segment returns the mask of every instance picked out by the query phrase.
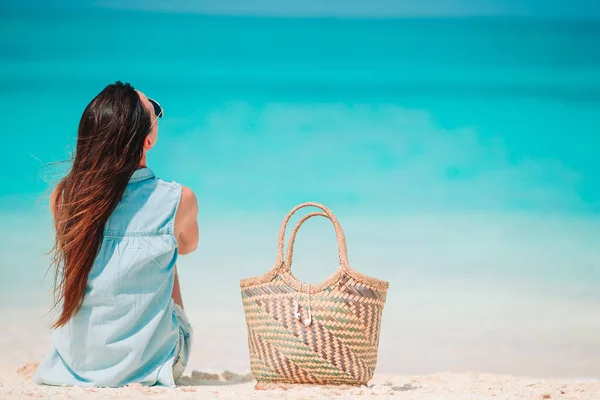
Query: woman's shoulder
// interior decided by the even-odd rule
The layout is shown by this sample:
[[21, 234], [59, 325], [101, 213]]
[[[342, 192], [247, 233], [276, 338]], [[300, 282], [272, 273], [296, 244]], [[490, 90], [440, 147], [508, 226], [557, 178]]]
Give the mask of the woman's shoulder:
[[178, 202], [177, 211], [177, 216], [185, 215], [189, 213], [193, 213], [197, 211], [198, 205], [197, 199], [195, 194], [191, 188], [180, 183], [173, 181], [166, 181], [159, 178], [159, 185], [164, 187], [176, 194]]
[[195, 194], [189, 187], [181, 185], [181, 197], [179, 206], [178, 210], [178, 214], [192, 214], [198, 210], [198, 204], [197, 199]]
[[158, 178], [159, 185], [172, 191], [176, 192], [180, 199], [180, 207], [189, 207], [189, 206], [197, 203], [196, 197], [193, 191], [187, 186], [175, 181], [168, 181]]
[[165, 180], [158, 177], [156, 177], [156, 182], [158, 182], [158, 185], [169, 189], [178, 191], [182, 191], [183, 185], [178, 182], [174, 181]]
[[189, 188], [185, 186], [182, 186], [181, 200], [175, 216], [175, 227], [174, 225], [175, 236], [178, 237], [183, 232], [191, 230], [189, 229], [195, 230], [197, 236], [197, 227], [198, 205], [197, 199], [193, 191]]

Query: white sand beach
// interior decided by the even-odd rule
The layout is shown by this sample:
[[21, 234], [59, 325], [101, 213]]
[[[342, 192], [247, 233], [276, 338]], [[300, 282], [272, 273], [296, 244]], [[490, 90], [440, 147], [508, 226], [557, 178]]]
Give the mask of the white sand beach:
[[[487, 293], [492, 295], [483, 307], [475, 300], [484, 296], [452, 286], [453, 290], [437, 287], [433, 292], [446, 299], [444, 303], [423, 298], [428, 292], [413, 282], [414, 288], [404, 290], [402, 303], [391, 294], [391, 306], [383, 324], [377, 370], [368, 388], [333, 388], [299, 387], [269, 390], [254, 390], [255, 383], [248, 375], [247, 346], [243, 312], [235, 312], [195, 309], [190, 310], [190, 319], [195, 325], [195, 341], [189, 365], [177, 388], [131, 386], [117, 389], [51, 387], [35, 385], [31, 380], [37, 365], [48, 349], [51, 340], [46, 309], [16, 308], [0, 310], [0, 380], [0, 399], [50, 398], [57, 399], [151, 398], [156, 399], [230, 399], [263, 398], [316, 399], [323, 398], [478, 399], [600, 399], [600, 343], [597, 338], [600, 333], [600, 325], [594, 317], [600, 309], [595, 303], [545, 299], [536, 301], [513, 294], [510, 299], [502, 297], [490, 288]], [[190, 294], [190, 304], [203, 304]], [[223, 293], [233, 298], [236, 293]]]
[[194, 371], [181, 378], [177, 388], [130, 386], [116, 389], [98, 388], [74, 388], [39, 386], [30, 381], [38, 363], [29, 363], [16, 368], [4, 367], [0, 368], [0, 398], [9, 399], [52, 398], [57, 399], [106, 399], [110, 398], [129, 399], [240, 399], [263, 398], [314, 399], [336, 398], [343, 399], [369, 398], [424, 399], [600, 399], [600, 382], [591, 382], [568, 380], [547, 380], [491, 374], [461, 373], [442, 373], [420, 376], [390, 375], [377, 374], [368, 387], [351, 388], [300, 386], [262, 390], [254, 390], [254, 381], [247, 381], [247, 375], [230, 373], [210, 374]]
[[[600, 399], [600, 304], [588, 289], [544, 283], [537, 286], [513, 279], [477, 280], [463, 276], [449, 278], [442, 270], [419, 274], [401, 270], [394, 273], [384, 314], [377, 368], [370, 387], [349, 389], [304, 387], [263, 391], [254, 391], [254, 381], [245, 382], [249, 367], [246, 330], [239, 289], [227, 272], [213, 276], [214, 285], [197, 287], [205, 278], [205, 271], [195, 265], [220, 265], [216, 261], [193, 257], [183, 260], [180, 271], [187, 314], [194, 327], [194, 341], [190, 363], [177, 388], [148, 387], [129, 387], [117, 389], [92, 389], [37, 386], [30, 381], [36, 366], [50, 346], [48, 286], [26, 280], [26, 272], [16, 268], [14, 273], [23, 273], [21, 289], [1, 292], [5, 307], [0, 308], [0, 399], [48, 398], [59, 399], [115, 398], [190, 399], [221, 398], [228, 399], [267, 398], [313, 399], [322, 398], [481, 399]], [[267, 248], [264, 256], [253, 256], [254, 270], [242, 276], [251, 276], [270, 261]], [[358, 265], [366, 265], [375, 249], [357, 252]], [[309, 259], [299, 250], [298, 265], [320, 265], [316, 259]], [[242, 249], [244, 254], [252, 254], [251, 247], [260, 247], [257, 239]], [[407, 263], [423, 260], [417, 253], [404, 258]], [[555, 257], [558, 263], [566, 263], [568, 259], [565, 249], [564, 257]], [[214, 244], [218, 254], [230, 254]], [[457, 257], [446, 262], [457, 264], [461, 260]], [[233, 260], [225, 259], [222, 263], [234, 264]], [[254, 231], [249, 226], [241, 232]], [[235, 243], [246, 243], [238, 237]], [[316, 245], [319, 254], [325, 250]]]

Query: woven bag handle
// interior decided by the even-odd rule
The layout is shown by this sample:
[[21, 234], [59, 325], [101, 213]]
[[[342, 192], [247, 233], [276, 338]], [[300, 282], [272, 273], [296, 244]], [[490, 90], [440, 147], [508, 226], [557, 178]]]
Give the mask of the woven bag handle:
[[[309, 219], [313, 217], [320, 216], [329, 219], [328, 215], [322, 212], [315, 212], [306, 215], [301, 219], [298, 222], [291, 232], [289, 240], [285, 257], [286, 258], [285, 267], [288, 271], [291, 269], [295, 239], [299, 229], [300, 229], [301, 225], [305, 223]], [[342, 251], [347, 255], [347, 250], [345, 247]]]
[[349, 267], [347, 257], [347, 250], [345, 238], [343, 231], [337, 219], [331, 210], [321, 204], [313, 202], [307, 202], [297, 206], [290, 211], [282, 223], [279, 236], [276, 265], [282, 273], [290, 271], [290, 263], [286, 262], [284, 255], [285, 232], [289, 221], [296, 212], [302, 208], [307, 207], [315, 207], [321, 209], [323, 213], [311, 213], [315, 215], [307, 216], [300, 220], [294, 229], [297, 231], [302, 224], [305, 221], [313, 216], [322, 214], [323, 215], [330, 219], [333, 224], [336, 233], [336, 237], [338, 244], [338, 251], [340, 267], [345, 270], [349, 270]]

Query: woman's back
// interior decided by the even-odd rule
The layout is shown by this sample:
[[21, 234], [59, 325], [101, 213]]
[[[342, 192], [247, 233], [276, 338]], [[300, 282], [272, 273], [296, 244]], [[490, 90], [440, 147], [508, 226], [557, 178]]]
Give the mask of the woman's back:
[[54, 385], [121, 386], [133, 382], [174, 386], [172, 370], [175, 350], [179, 336], [179, 325], [173, 310], [172, 295], [177, 248], [177, 241], [174, 231], [175, 219], [182, 192], [182, 186], [176, 183], [169, 183], [155, 177], [149, 168], [141, 168], [134, 172], [122, 198], [106, 223], [100, 250], [89, 273], [82, 308], [64, 325], [53, 332], [53, 348], [41, 364], [35, 378], [35, 382]]
[[54, 385], [121, 386], [135, 382], [147, 385], [159, 384], [173, 386], [176, 379], [182, 375], [189, 357], [193, 332], [184, 312], [175, 263], [178, 256], [195, 251], [198, 242], [197, 201], [192, 191], [187, 187], [157, 179], [147, 165], [147, 153], [156, 145], [158, 138], [158, 121], [165, 114], [160, 104], [127, 84], [117, 82], [107, 86], [87, 105], [80, 119], [75, 153], [69, 173], [61, 179], [52, 193], [51, 206], [55, 231], [55, 243], [52, 253], [52, 265], [56, 268], [55, 301], [56, 318], [52, 325], [53, 343], [50, 351], [41, 364], [34, 379], [37, 383]]

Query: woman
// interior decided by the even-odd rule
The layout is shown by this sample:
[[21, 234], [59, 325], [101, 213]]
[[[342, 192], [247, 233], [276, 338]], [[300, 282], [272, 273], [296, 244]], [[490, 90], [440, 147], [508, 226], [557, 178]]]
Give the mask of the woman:
[[56, 308], [59, 312], [53, 326], [53, 347], [39, 367], [34, 380], [39, 384], [119, 387], [132, 383], [173, 386], [183, 372], [189, 358], [192, 330], [184, 313], [175, 263], [179, 254], [187, 254], [195, 250], [198, 242], [197, 201], [191, 190], [179, 184], [158, 179], [146, 165], [147, 152], [155, 146], [158, 134], [158, 119], [164, 114], [160, 105], [129, 85], [118, 82], [108, 86], [86, 107], [79, 124], [76, 152], [71, 171], [57, 186], [50, 199], [56, 233], [53, 262], [57, 270], [55, 282]]

